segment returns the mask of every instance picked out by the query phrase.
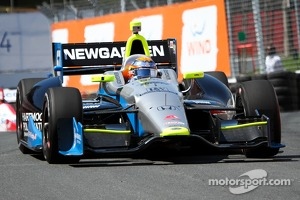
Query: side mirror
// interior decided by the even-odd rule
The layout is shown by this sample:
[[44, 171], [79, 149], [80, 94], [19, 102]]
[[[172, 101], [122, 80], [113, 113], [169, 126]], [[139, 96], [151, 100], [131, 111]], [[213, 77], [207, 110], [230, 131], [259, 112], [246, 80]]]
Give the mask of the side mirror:
[[200, 72], [191, 72], [183, 73], [183, 79], [188, 79], [203, 78], [204, 76], [204, 72], [202, 71], [198, 71]]
[[183, 73], [183, 82], [181, 83], [182, 85], [181, 91], [184, 95], [189, 92], [192, 87], [193, 87], [194, 83], [194, 79], [199, 78], [203, 78], [204, 76], [204, 72], [202, 71], [198, 71], [200, 72], [191, 72]]
[[103, 74], [99, 75], [95, 75], [91, 77], [91, 81], [94, 82], [111, 82], [115, 80], [115, 76], [110, 74], [105, 75]]

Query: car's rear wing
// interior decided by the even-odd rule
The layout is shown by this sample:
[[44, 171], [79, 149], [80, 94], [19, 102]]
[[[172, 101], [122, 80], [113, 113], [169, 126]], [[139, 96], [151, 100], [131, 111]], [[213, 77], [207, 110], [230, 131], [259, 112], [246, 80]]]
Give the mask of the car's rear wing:
[[59, 71], [64, 75], [71, 75], [94, 74], [104, 73], [105, 71], [116, 70], [120, 69], [123, 61], [123, 58], [130, 55], [139, 53], [148, 55], [145, 48], [148, 47], [150, 55], [157, 64], [158, 68], [173, 68], [177, 73], [177, 62], [176, 41], [175, 39], [157, 40], [150, 40], [145, 42], [140, 34], [134, 34], [127, 41], [113, 42], [87, 43], [70, 43], [66, 44], [58, 43], [53, 43], [53, 53], [54, 71]]

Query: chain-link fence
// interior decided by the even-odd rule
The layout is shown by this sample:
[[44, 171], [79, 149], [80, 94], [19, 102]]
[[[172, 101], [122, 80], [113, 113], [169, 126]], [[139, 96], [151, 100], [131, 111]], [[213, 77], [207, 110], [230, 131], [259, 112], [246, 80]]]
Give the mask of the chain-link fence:
[[232, 68], [234, 74], [243, 73], [260, 72], [264, 72], [264, 61], [266, 53], [265, 51], [266, 47], [271, 45], [275, 47], [277, 52], [282, 58], [284, 66], [289, 70], [295, 70], [300, 69], [300, 64], [298, 56], [299, 46], [299, 10], [300, 0], [228, 0], [226, 2], [226, 10], [229, 34], [231, 61]]
[[[281, 57], [284, 65], [288, 70], [294, 71], [300, 69], [299, 55], [300, 35], [299, 26], [300, 28], [299, 19], [300, 0], [224, 0], [227, 17], [228, 38], [229, 42], [232, 76], [241, 74], [262, 73], [266, 70], [264, 62], [266, 54], [265, 50], [268, 45], [276, 46], [277, 52]], [[74, 19], [80, 19], [89, 17], [102, 16], [107, 14], [130, 11], [140, 9], [185, 2], [190, 0], [62, 0], [51, 0], [38, 7], [52, 22]]]
[[157, 6], [170, 5], [176, 3], [185, 2], [191, 0], [128, 0], [68, 0], [50, 0], [49, 3], [44, 2], [42, 5], [38, 6], [38, 9], [44, 13], [52, 22], [63, 21], [61, 20], [80, 19], [90, 17], [101, 16], [114, 13], [124, 12], [146, 8], [149, 8]]

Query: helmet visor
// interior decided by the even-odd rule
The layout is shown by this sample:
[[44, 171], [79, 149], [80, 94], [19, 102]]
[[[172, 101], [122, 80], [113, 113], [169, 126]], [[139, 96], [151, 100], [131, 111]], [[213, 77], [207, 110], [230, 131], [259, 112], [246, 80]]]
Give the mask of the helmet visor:
[[135, 70], [135, 74], [139, 80], [141, 78], [155, 77], [157, 76], [157, 72], [156, 69], [146, 68], [140, 68]]
[[132, 65], [135, 66], [137, 66], [143, 68], [156, 68], [156, 64], [155, 62], [151, 60], [152, 61], [137, 60], [135, 60]]

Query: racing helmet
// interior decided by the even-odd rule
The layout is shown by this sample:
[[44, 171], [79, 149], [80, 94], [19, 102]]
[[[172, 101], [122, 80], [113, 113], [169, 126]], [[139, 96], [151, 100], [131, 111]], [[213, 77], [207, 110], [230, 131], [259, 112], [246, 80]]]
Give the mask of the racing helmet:
[[145, 78], [153, 77], [157, 77], [157, 67], [155, 62], [148, 56], [141, 54], [137, 54], [129, 56], [126, 60], [125, 60], [121, 69], [124, 79], [127, 81], [134, 77], [138, 79]]

